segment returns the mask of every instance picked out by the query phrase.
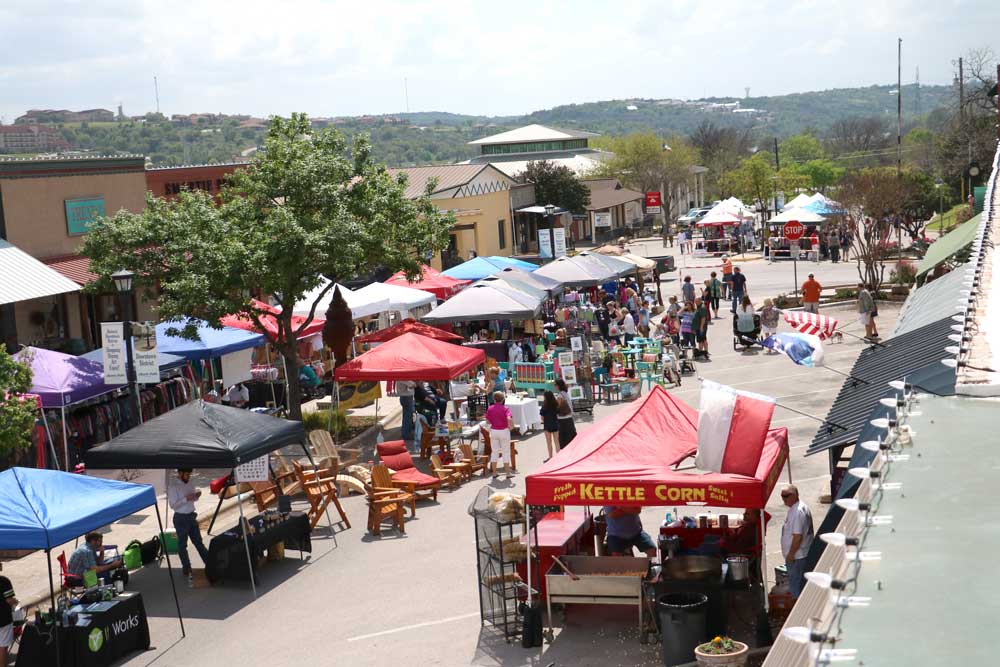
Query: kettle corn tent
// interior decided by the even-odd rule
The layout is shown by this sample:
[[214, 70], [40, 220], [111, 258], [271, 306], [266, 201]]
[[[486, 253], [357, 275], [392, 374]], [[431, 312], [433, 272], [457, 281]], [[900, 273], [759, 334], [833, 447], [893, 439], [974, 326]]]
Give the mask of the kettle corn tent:
[[[768, 430], [761, 456], [753, 476], [722, 473], [692, 473], [675, 470], [677, 465], [696, 454], [698, 442], [698, 411], [675, 398], [657, 384], [648, 394], [614, 415], [606, 417], [578, 435], [571, 446], [560, 451], [536, 471], [526, 477], [525, 505], [587, 505], [646, 506], [691, 504], [760, 510], [762, 540], [764, 533], [764, 508], [783, 468], [789, 460], [787, 428]], [[762, 549], [761, 576], [766, 578], [766, 550]]]
[[[161, 535], [164, 528], [152, 486], [98, 478], [64, 472], [16, 467], [0, 472], [0, 550], [45, 550], [48, 572], [51, 608], [56, 608], [51, 559], [51, 549], [154, 505]], [[169, 576], [182, 636], [185, 632], [169, 554], [165, 553]], [[62, 663], [59, 659], [60, 642], [56, 640], [57, 662]]]
[[[230, 470], [289, 445], [300, 445], [311, 462], [312, 458], [306, 443], [305, 429], [301, 423], [207, 402], [199, 399], [161, 415], [87, 452], [85, 458], [88, 468], [99, 469], [135, 468], [142, 469], [163, 469], [166, 477], [170, 469], [185, 468], [221, 468]], [[251, 584], [256, 597], [256, 587], [247, 539], [244, 535]], [[243, 526], [243, 507], [240, 501], [238, 506]]]

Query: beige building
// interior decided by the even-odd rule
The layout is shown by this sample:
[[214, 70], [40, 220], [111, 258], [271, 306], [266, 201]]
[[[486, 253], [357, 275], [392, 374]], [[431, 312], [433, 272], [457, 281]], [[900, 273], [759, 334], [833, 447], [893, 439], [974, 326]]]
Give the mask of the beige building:
[[472, 141], [468, 144], [478, 149], [480, 154], [468, 161], [473, 164], [490, 164], [511, 177], [516, 177], [522, 173], [530, 162], [544, 160], [570, 169], [579, 176], [586, 176], [611, 154], [589, 147], [589, 139], [600, 135], [589, 132], [554, 128], [536, 124], [526, 126]]
[[405, 173], [409, 179], [406, 194], [412, 198], [422, 195], [433, 178], [436, 182], [430, 197], [439, 210], [452, 212], [456, 218], [448, 249], [431, 258], [429, 263], [436, 269], [443, 270], [470, 258], [472, 252], [484, 256], [498, 255], [509, 256], [513, 254], [512, 219], [512, 207], [532, 203], [533, 187], [518, 185], [515, 180], [492, 165], [484, 164], [461, 164], [391, 169], [392, 174]]
[[626, 230], [641, 225], [644, 217], [643, 206], [644, 194], [624, 187], [618, 179], [591, 179], [582, 181], [590, 191], [590, 202], [587, 208], [586, 217], [574, 219], [573, 232], [574, 239], [588, 238], [597, 243], [611, 240], [623, 235]]
[[[89, 270], [88, 260], [78, 254], [92, 219], [125, 209], [137, 213], [143, 211], [146, 186], [145, 163], [143, 156], [118, 156], [29, 160], [0, 160], [0, 238], [24, 254], [46, 265], [45, 274], [33, 262], [30, 275], [19, 275], [5, 292], [4, 303], [0, 303], [0, 335], [8, 346], [33, 345], [77, 353], [99, 346], [99, 322], [121, 320], [117, 295], [94, 295], [64, 290], [66, 278], [81, 287], [95, 277]], [[155, 319], [151, 307], [140, 299], [133, 311], [140, 320]], [[39, 284], [53, 286], [43, 297], [34, 286]]]

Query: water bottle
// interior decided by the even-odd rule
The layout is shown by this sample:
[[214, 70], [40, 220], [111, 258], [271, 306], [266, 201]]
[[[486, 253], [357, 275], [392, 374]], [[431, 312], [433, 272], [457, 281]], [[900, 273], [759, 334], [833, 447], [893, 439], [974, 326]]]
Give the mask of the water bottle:
[[669, 512], [666, 512], [664, 520], [662, 525], [665, 527], [670, 525], [669, 524], [673, 522], [673, 517], [672, 513], [668, 511]]

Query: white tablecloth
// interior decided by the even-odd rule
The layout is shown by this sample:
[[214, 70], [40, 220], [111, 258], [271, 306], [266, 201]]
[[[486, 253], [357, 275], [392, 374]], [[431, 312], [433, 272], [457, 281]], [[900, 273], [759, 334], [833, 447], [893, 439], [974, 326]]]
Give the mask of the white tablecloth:
[[522, 398], [514, 396], [508, 396], [505, 401], [505, 405], [511, 410], [514, 424], [519, 430], [522, 435], [532, 428], [541, 428], [542, 422], [539, 403], [537, 398], [528, 397]]

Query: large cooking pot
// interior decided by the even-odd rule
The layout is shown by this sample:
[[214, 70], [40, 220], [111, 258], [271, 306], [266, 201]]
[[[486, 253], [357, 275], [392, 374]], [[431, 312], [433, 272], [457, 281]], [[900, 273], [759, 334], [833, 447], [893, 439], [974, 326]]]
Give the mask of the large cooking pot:
[[728, 567], [729, 575], [732, 580], [736, 582], [745, 581], [749, 576], [749, 558], [742, 555], [731, 555], [726, 560]]
[[696, 555], [680, 556], [668, 559], [663, 563], [662, 576], [667, 579], [688, 580], [696, 580], [709, 578], [718, 575], [721, 571], [721, 560], [713, 557]]

